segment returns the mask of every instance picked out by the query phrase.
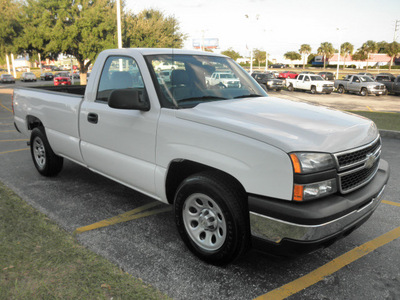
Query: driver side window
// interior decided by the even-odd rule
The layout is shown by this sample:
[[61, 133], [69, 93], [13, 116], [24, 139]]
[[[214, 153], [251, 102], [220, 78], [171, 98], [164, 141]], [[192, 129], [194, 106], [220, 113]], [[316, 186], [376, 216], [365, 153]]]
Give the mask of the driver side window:
[[109, 97], [112, 91], [119, 89], [126, 89], [133, 88], [141, 90], [145, 89], [141, 74], [135, 60], [131, 57], [115, 56], [110, 56], [106, 61], [103, 68], [97, 92], [96, 101], [104, 102], [108, 102]]

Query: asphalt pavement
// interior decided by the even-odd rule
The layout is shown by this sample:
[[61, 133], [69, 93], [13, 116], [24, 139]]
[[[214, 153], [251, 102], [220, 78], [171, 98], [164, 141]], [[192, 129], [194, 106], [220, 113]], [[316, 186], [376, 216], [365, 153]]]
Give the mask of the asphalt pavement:
[[[400, 262], [398, 255], [400, 240], [393, 231], [400, 229], [400, 160], [399, 155], [400, 139], [384, 137], [382, 157], [390, 163], [391, 177], [387, 186], [383, 202], [371, 218], [362, 226], [347, 237], [329, 247], [301, 257], [291, 259], [274, 257], [251, 250], [243, 259], [225, 267], [217, 267], [205, 264], [190, 253], [181, 241], [174, 224], [173, 213], [166, 205], [156, 203], [149, 210], [144, 207], [153, 205], [154, 200], [94, 173], [74, 163], [66, 161], [62, 172], [55, 178], [46, 178], [39, 175], [32, 162], [25, 138], [15, 131], [12, 118], [10, 94], [4, 94], [5, 89], [0, 89], [0, 180], [16, 192], [21, 198], [46, 215], [71, 234], [76, 233], [76, 239], [91, 250], [105, 257], [127, 272], [149, 284], [175, 299], [253, 299], [259, 296], [269, 299], [284, 298], [278, 289], [282, 287], [293, 292], [289, 299], [400, 299]], [[364, 244], [374, 250], [367, 254], [349, 261], [342, 258], [355, 249], [357, 253], [362, 253]], [[125, 214], [126, 221], [102, 228], [102, 221]], [[388, 235], [393, 239], [383, 243], [380, 238]], [[296, 291], [294, 281], [299, 280], [301, 289]], [[317, 278], [314, 284], [307, 286], [311, 279]], [[78, 228], [90, 229], [77, 234]], [[85, 226], [98, 224], [89, 228]]]

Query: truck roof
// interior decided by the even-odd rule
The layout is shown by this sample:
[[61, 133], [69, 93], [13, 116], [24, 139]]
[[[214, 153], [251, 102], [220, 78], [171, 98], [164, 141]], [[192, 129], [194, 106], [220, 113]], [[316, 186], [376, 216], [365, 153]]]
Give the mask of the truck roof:
[[134, 52], [139, 52], [143, 55], [160, 55], [164, 54], [193, 55], [198, 55], [215, 56], [226, 57], [226, 56], [219, 54], [213, 53], [194, 50], [187, 50], [172, 48], [123, 48], [121, 49], [114, 49], [104, 50], [103, 52], [113, 54], [117, 53], [120, 54], [128, 54]]

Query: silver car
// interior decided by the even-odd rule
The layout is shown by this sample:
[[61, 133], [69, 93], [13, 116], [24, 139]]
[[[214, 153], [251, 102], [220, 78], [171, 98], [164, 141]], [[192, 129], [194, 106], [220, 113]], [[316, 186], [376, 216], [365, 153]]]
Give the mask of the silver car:
[[0, 80], [1, 83], [15, 83], [15, 79], [12, 75], [8, 74], [2, 74]]
[[21, 81], [36, 81], [37, 79], [35, 74], [31, 72], [24, 72], [21, 76]]

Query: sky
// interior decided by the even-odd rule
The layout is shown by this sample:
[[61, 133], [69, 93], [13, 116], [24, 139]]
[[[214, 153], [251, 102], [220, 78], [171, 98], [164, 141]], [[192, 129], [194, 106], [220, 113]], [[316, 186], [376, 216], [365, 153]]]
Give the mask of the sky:
[[310, 44], [313, 53], [317, 53], [317, 48], [324, 42], [331, 42], [336, 49], [344, 42], [351, 42], [356, 50], [367, 40], [393, 42], [396, 20], [398, 20], [397, 42], [400, 42], [400, 0], [338, 0], [334, 1], [318, 0], [184, 0], [126, 0], [126, 8], [137, 14], [144, 9], [153, 8], [160, 10], [167, 16], [172, 16], [179, 21], [181, 32], [187, 34], [188, 38], [185, 43], [184, 49], [192, 49], [192, 39], [211, 38], [218, 38], [220, 47], [216, 52], [224, 51], [231, 47], [245, 56], [250, 48], [258, 49], [269, 52], [271, 58], [279, 58], [289, 51], [298, 51], [301, 44]]

